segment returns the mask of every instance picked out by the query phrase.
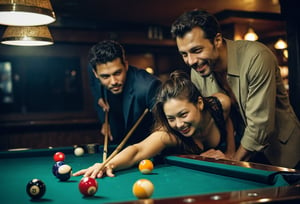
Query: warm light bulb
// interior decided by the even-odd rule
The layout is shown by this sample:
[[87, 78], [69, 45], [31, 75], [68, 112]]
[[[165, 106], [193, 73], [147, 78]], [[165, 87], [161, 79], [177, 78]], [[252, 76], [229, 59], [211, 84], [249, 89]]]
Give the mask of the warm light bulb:
[[251, 27], [247, 30], [249, 31], [245, 34], [244, 38], [245, 40], [254, 41], [258, 40], [258, 36]]
[[154, 74], [154, 70], [150, 67], [148, 67], [145, 69], [148, 73], [153, 74]]
[[284, 49], [283, 52], [284, 57], [287, 59], [288, 59], [288, 50], [286, 49]]
[[275, 43], [274, 47], [277, 49], [286, 49], [287, 47], [287, 43], [283, 40], [281, 38]]

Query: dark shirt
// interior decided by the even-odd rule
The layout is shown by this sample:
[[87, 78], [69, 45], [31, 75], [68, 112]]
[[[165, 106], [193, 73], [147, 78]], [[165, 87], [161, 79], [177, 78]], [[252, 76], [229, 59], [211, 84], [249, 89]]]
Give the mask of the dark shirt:
[[89, 64], [90, 80], [90, 84], [95, 100], [95, 104], [100, 123], [104, 124], [105, 115], [102, 109], [97, 103], [98, 99], [102, 98], [108, 101], [110, 105], [110, 110], [108, 115], [110, 128], [114, 140], [109, 142], [112, 144], [119, 144], [128, 133], [145, 110], [148, 109], [149, 111], [128, 140], [126, 144], [133, 144], [139, 142], [148, 136], [151, 132], [153, 122], [153, 118], [151, 110], [154, 106], [156, 93], [161, 85], [161, 81], [157, 77], [146, 72], [145, 70], [130, 66], [128, 68], [126, 79], [122, 94], [118, 95], [113, 95], [112, 93], [102, 86], [98, 79], [95, 80], [95, 77], [92, 73], [92, 68]]
[[110, 124], [112, 124], [114, 122], [118, 123], [115, 126], [119, 127], [112, 130], [111, 131], [113, 132], [113, 136], [115, 141], [119, 141], [120, 139], [118, 138], [121, 138], [122, 139], [124, 135], [124, 124], [123, 105], [122, 107], [123, 99], [123, 94], [116, 94], [118, 95], [113, 94], [110, 92], [108, 92], [107, 95], [108, 95], [107, 99], [110, 106], [109, 117]]

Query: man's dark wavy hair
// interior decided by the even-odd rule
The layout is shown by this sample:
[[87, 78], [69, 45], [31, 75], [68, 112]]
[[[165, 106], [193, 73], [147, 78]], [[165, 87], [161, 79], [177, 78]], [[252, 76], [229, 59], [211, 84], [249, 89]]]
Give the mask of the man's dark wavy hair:
[[192, 30], [193, 28], [197, 27], [201, 28], [204, 32], [205, 34], [205, 38], [210, 40], [212, 43], [217, 33], [221, 33], [221, 30], [220, 25], [216, 18], [211, 14], [207, 12], [204, 10], [193, 10], [184, 13], [176, 19], [173, 23], [171, 27], [171, 33], [174, 38], [178, 37], [181, 38], [188, 32]]
[[95, 69], [97, 64], [106, 64], [104, 63], [110, 62], [118, 58], [120, 58], [121, 62], [125, 65], [125, 51], [121, 44], [118, 43], [118, 42], [111, 40], [106, 40], [102, 41], [93, 46], [92, 47], [89, 52], [89, 57], [88, 55], [89, 62], [93, 68], [94, 69]]

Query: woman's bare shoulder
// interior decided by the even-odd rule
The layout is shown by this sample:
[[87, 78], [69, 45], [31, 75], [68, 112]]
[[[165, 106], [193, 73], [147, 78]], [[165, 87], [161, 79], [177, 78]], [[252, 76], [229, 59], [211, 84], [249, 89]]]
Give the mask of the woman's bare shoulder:
[[218, 93], [213, 94], [212, 96], [213, 96], [217, 97], [220, 102], [222, 105], [222, 107], [225, 112], [229, 112], [231, 107], [231, 100], [229, 96], [223, 93], [218, 92]]

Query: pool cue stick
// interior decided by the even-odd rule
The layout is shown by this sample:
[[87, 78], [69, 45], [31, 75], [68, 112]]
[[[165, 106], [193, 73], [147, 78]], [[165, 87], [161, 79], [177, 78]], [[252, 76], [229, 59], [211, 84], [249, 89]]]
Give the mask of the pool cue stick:
[[105, 161], [107, 157], [108, 145], [108, 125], [109, 127], [108, 118], [108, 112], [106, 109], [105, 114], [105, 131], [104, 140], [103, 155], [103, 162]]
[[137, 127], [141, 122], [142, 120], [148, 112], [150, 110], [146, 109], [145, 110], [143, 113], [134, 125], [127, 134], [121, 142], [112, 153], [104, 162], [103, 160], [102, 167], [101, 165], [100, 170], [103, 170], [106, 164], [121, 150], [127, 141], [133, 133]]

